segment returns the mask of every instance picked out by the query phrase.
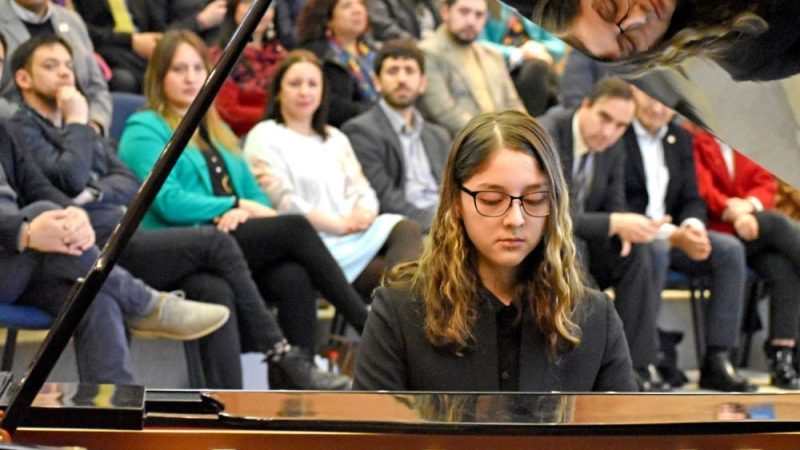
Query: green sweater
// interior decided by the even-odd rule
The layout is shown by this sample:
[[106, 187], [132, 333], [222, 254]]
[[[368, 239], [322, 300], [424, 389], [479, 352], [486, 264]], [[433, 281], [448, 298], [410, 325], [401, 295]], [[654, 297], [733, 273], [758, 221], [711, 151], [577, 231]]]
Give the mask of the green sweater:
[[[142, 228], [155, 229], [177, 226], [196, 226], [209, 223], [233, 207], [236, 201], [234, 196], [214, 196], [207, 163], [199, 149], [190, 143], [186, 148], [159, 192], [142, 223]], [[119, 146], [119, 156], [142, 181], [147, 177], [168, 141], [173, 136], [173, 131], [159, 114], [151, 110], [145, 110], [134, 114], [127, 121]], [[261, 190], [255, 178], [240, 153], [231, 151], [216, 143], [229, 174], [234, 189], [239, 197], [256, 201], [270, 207], [270, 202]]]

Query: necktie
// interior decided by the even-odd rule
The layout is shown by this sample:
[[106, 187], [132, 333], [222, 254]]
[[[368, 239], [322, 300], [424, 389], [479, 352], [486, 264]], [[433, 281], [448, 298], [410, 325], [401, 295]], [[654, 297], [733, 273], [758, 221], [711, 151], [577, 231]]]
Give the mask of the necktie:
[[587, 152], [581, 156], [577, 169], [573, 177], [573, 188], [575, 192], [574, 198], [577, 209], [582, 211], [585, 206], [585, 202], [589, 193], [592, 163], [592, 152]]
[[134, 25], [126, 4], [126, 0], [107, 0], [115, 25], [114, 30], [115, 32], [128, 33], [133, 33], [135, 30]]

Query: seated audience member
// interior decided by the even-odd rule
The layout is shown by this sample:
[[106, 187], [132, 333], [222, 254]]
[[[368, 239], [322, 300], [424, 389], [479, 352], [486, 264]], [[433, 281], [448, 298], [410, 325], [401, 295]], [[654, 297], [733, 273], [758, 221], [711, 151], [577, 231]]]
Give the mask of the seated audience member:
[[800, 290], [800, 227], [783, 214], [773, 211], [776, 189], [775, 179], [770, 173], [728, 146], [718, 141], [708, 132], [698, 129], [694, 134], [695, 161], [700, 192], [707, 204], [712, 229], [735, 235], [744, 243], [748, 264], [765, 283], [770, 297], [770, 330], [766, 348], [772, 385], [785, 389], [800, 390], [800, 379], [796, 357], [797, 339], [800, 334], [798, 316], [800, 309], [798, 294]]
[[72, 0], [75, 9], [85, 21], [91, 40], [97, 53], [101, 55], [112, 71], [112, 75], [108, 83], [110, 90], [142, 94], [143, 79], [148, 60], [161, 34], [157, 32], [139, 32], [135, 26], [126, 1], [116, 0]]
[[244, 151], [262, 188], [280, 212], [304, 215], [318, 232], [349, 280], [362, 295], [368, 296], [378, 284], [383, 271], [398, 263], [416, 259], [421, 245], [420, 230], [414, 223], [397, 214], [380, 214], [377, 196], [364, 175], [347, 137], [336, 128], [326, 125], [326, 88], [322, 71], [322, 63], [311, 51], [295, 50], [287, 55], [276, 74], [266, 121], [255, 126], [245, 140]]
[[[117, 156], [111, 143], [87, 126], [87, 101], [75, 88], [69, 45], [59, 37], [47, 34], [37, 36], [22, 44], [13, 55], [11, 64], [24, 104], [11, 120], [21, 148], [37, 162], [52, 184], [88, 212], [100, 246], [105, 243], [140, 187], [137, 178]], [[266, 352], [278, 342], [281, 348], [286, 346], [280, 327], [265, 305], [251, 277], [245, 260], [234, 239], [211, 226], [198, 228], [183, 227], [170, 230], [137, 230], [119, 261], [120, 265], [159, 289], [183, 288], [197, 298], [224, 304], [233, 311], [235, 320], [202, 341], [200, 345], [207, 387], [224, 388], [242, 388], [240, 352], [232, 352], [230, 348], [240, 348], [239, 328], [253, 343], [252, 348]], [[274, 365], [270, 370], [294, 373], [298, 370], [289, 366], [289, 359], [284, 358], [283, 363]], [[305, 385], [304, 388], [322, 388], [326, 385]], [[48, 76], [50, 67], [57, 76]], [[312, 369], [307, 364], [297, 368]]]
[[[274, 26], [275, 9], [270, 6], [254, 31], [251, 40], [245, 47], [236, 66], [232, 70], [230, 75], [224, 82], [215, 99], [215, 105], [221, 117], [239, 137], [243, 136], [258, 122], [264, 117], [267, 101], [268, 89], [278, 65], [285, 55], [285, 51], [277, 37]], [[251, 0], [231, 0], [219, 33], [217, 44], [209, 50], [210, 59], [215, 62], [222, 56], [222, 52], [251, 5]]]
[[[94, 50], [84, 23], [77, 14], [61, 6], [52, 4], [50, 0], [35, 1], [25, 0], [0, 0], [0, 27], [6, 38], [5, 54], [10, 56], [19, 45], [33, 36], [43, 33], [56, 34], [64, 39], [75, 51], [73, 60], [76, 82], [89, 101], [89, 113], [90, 123], [100, 132], [106, 132], [111, 121], [112, 103], [108, 87], [93, 55]], [[8, 60], [4, 66], [5, 75], [0, 84], [0, 94], [9, 99], [19, 101], [18, 93], [13, 80], [14, 74], [9, 71]]]
[[428, 118], [444, 126], [453, 135], [459, 132], [470, 119], [481, 113], [512, 109], [524, 112], [524, 106], [518, 95], [501, 54], [476, 42], [487, 19], [487, 0], [444, 0], [440, 10], [443, 21], [435, 33], [421, 42], [420, 47], [424, 52], [428, 87], [421, 100], [422, 109]]
[[540, 116], [550, 107], [558, 103], [559, 98], [558, 75], [552, 65], [564, 54], [565, 44], [522, 15], [514, 9], [499, 0], [488, 0], [488, 20], [479, 37], [481, 43], [503, 54], [517, 90], [529, 114], [533, 116]]
[[345, 123], [342, 130], [348, 137], [367, 178], [378, 196], [381, 213], [397, 213], [412, 219], [425, 231], [429, 228], [438, 203], [441, 176], [450, 146], [450, 136], [443, 128], [424, 119], [414, 106], [417, 99], [425, 91], [424, 57], [413, 40], [398, 40], [387, 41], [379, 51], [375, 63], [375, 67], [382, 99], [368, 111]]
[[127, 0], [128, 7], [135, 24], [141, 32], [156, 32], [161, 33], [175, 29], [184, 29], [196, 33], [209, 45], [214, 43], [221, 24], [228, 8], [228, 0]]
[[663, 220], [650, 219], [643, 215], [625, 212], [624, 150], [618, 141], [634, 118], [634, 105], [630, 88], [626, 83], [618, 79], [606, 79], [597, 84], [576, 110], [555, 111], [542, 118], [542, 123], [556, 143], [570, 190], [570, 205], [576, 242], [580, 257], [588, 273], [602, 290], [613, 285], [615, 289], [614, 305], [622, 320], [634, 367], [643, 390], [659, 390], [667, 388], [656, 372], [655, 365], [658, 349], [656, 324], [661, 294], [655, 285], [651, 255], [645, 245], [656, 237]]
[[[54, 316], [58, 314], [76, 280], [88, 273], [100, 251], [94, 245], [94, 232], [85, 211], [72, 205], [72, 200], [52, 186], [43, 176], [32, 160], [28, 159], [4, 122], [0, 124], [0, 302], [38, 307]], [[213, 332], [226, 322], [230, 314], [226, 307], [185, 300], [174, 294], [156, 291], [117, 266], [112, 271], [76, 330], [74, 339], [79, 380], [85, 383], [134, 384], [125, 325], [135, 335], [148, 338], [159, 337], [182, 340], [196, 339]]]
[[442, 196], [421, 261], [398, 266], [392, 273], [388, 284], [377, 289], [356, 360], [354, 388], [370, 390], [464, 391], [632, 391], [637, 389], [622, 325], [610, 301], [601, 293], [584, 287], [575, 257], [566, 187], [557, 151], [543, 128], [527, 115], [514, 111], [477, 116], [456, 138], [443, 175]]
[[633, 96], [636, 107], [634, 120], [622, 139], [626, 154], [626, 199], [630, 210], [656, 220], [666, 217], [674, 223], [663, 226], [659, 237], [650, 244], [655, 267], [656, 287], [659, 291], [663, 289], [669, 266], [691, 276], [709, 275], [711, 296], [705, 315], [706, 345], [704, 361], [700, 371], [699, 388], [732, 392], [752, 392], [757, 388], [738, 374], [730, 360], [730, 350], [735, 348], [740, 331], [746, 279], [746, 270], [744, 248], [735, 238], [706, 228], [707, 216], [706, 206], [698, 191], [695, 174], [692, 139], [689, 133], [670, 121], [676, 113], [637, 88], [633, 88]]
[[300, 46], [314, 52], [323, 62], [324, 74], [330, 97], [330, 113], [327, 119], [332, 126], [339, 127], [347, 120], [369, 109], [380, 97], [376, 87], [373, 66], [376, 50], [367, 32], [369, 25], [366, 6], [363, 0], [309, 0], [298, 19], [297, 33]]
[[441, 22], [441, 18], [438, 12], [437, 2], [432, 0], [367, 0], [367, 7], [372, 31], [375, 39], [382, 42], [394, 39], [402, 38], [413, 39], [418, 41], [427, 37], [434, 32]]
[[[316, 345], [316, 317], [318, 290], [360, 332], [366, 320], [366, 308], [357, 292], [352, 288], [310, 224], [301, 216], [276, 216], [241, 155], [235, 135], [224, 125], [215, 109], [210, 107], [197, 132], [179, 159], [142, 222], [144, 228], [154, 229], [214, 224], [222, 231], [229, 232], [239, 245], [262, 296], [279, 307], [278, 321], [290, 343], [303, 349], [309, 365]], [[147, 109], [131, 115], [120, 141], [119, 155], [141, 180], [148, 176], [161, 152], [206, 79], [209, 69], [204, 43], [194, 34], [183, 29], [165, 33], [157, 46], [146, 75]], [[270, 385], [291, 388], [302, 387], [290, 380], [270, 371]], [[346, 386], [337, 378], [321, 382], [332, 388]]]
[[560, 85], [562, 99], [562, 103], [565, 108], [577, 108], [596, 83], [601, 79], [610, 75], [609, 69], [605, 67], [598, 61], [588, 57], [579, 51], [570, 51], [566, 60], [561, 78]]

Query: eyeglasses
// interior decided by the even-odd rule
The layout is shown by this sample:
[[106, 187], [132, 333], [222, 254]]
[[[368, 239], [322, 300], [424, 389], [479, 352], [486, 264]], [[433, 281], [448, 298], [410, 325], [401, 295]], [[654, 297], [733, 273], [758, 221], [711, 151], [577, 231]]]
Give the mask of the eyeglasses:
[[544, 191], [534, 192], [520, 196], [513, 196], [502, 192], [494, 191], [472, 191], [463, 186], [459, 186], [462, 191], [473, 197], [474, 203], [476, 210], [480, 215], [488, 217], [499, 217], [505, 215], [511, 207], [514, 200], [519, 200], [523, 210], [528, 216], [537, 217], [547, 217], [550, 213], [550, 191]]

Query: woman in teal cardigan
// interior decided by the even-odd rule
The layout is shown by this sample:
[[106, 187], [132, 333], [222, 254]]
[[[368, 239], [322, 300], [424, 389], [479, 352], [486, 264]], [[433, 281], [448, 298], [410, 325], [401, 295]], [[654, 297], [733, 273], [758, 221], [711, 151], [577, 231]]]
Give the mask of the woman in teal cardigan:
[[[367, 310], [360, 297], [348, 282], [314, 229], [303, 216], [277, 216], [243, 159], [235, 136], [211, 107], [197, 132], [171, 172], [142, 223], [145, 228], [214, 225], [232, 235], [239, 244], [263, 297], [278, 305], [279, 321], [290, 344], [302, 347], [312, 354], [316, 343], [316, 302], [318, 290], [360, 333], [366, 320]], [[160, 41], [146, 73], [145, 88], [148, 109], [130, 116], [120, 142], [119, 155], [141, 180], [147, 177], [168, 140], [205, 80], [209, 67], [204, 44], [198, 37], [187, 31], [168, 32]]]

